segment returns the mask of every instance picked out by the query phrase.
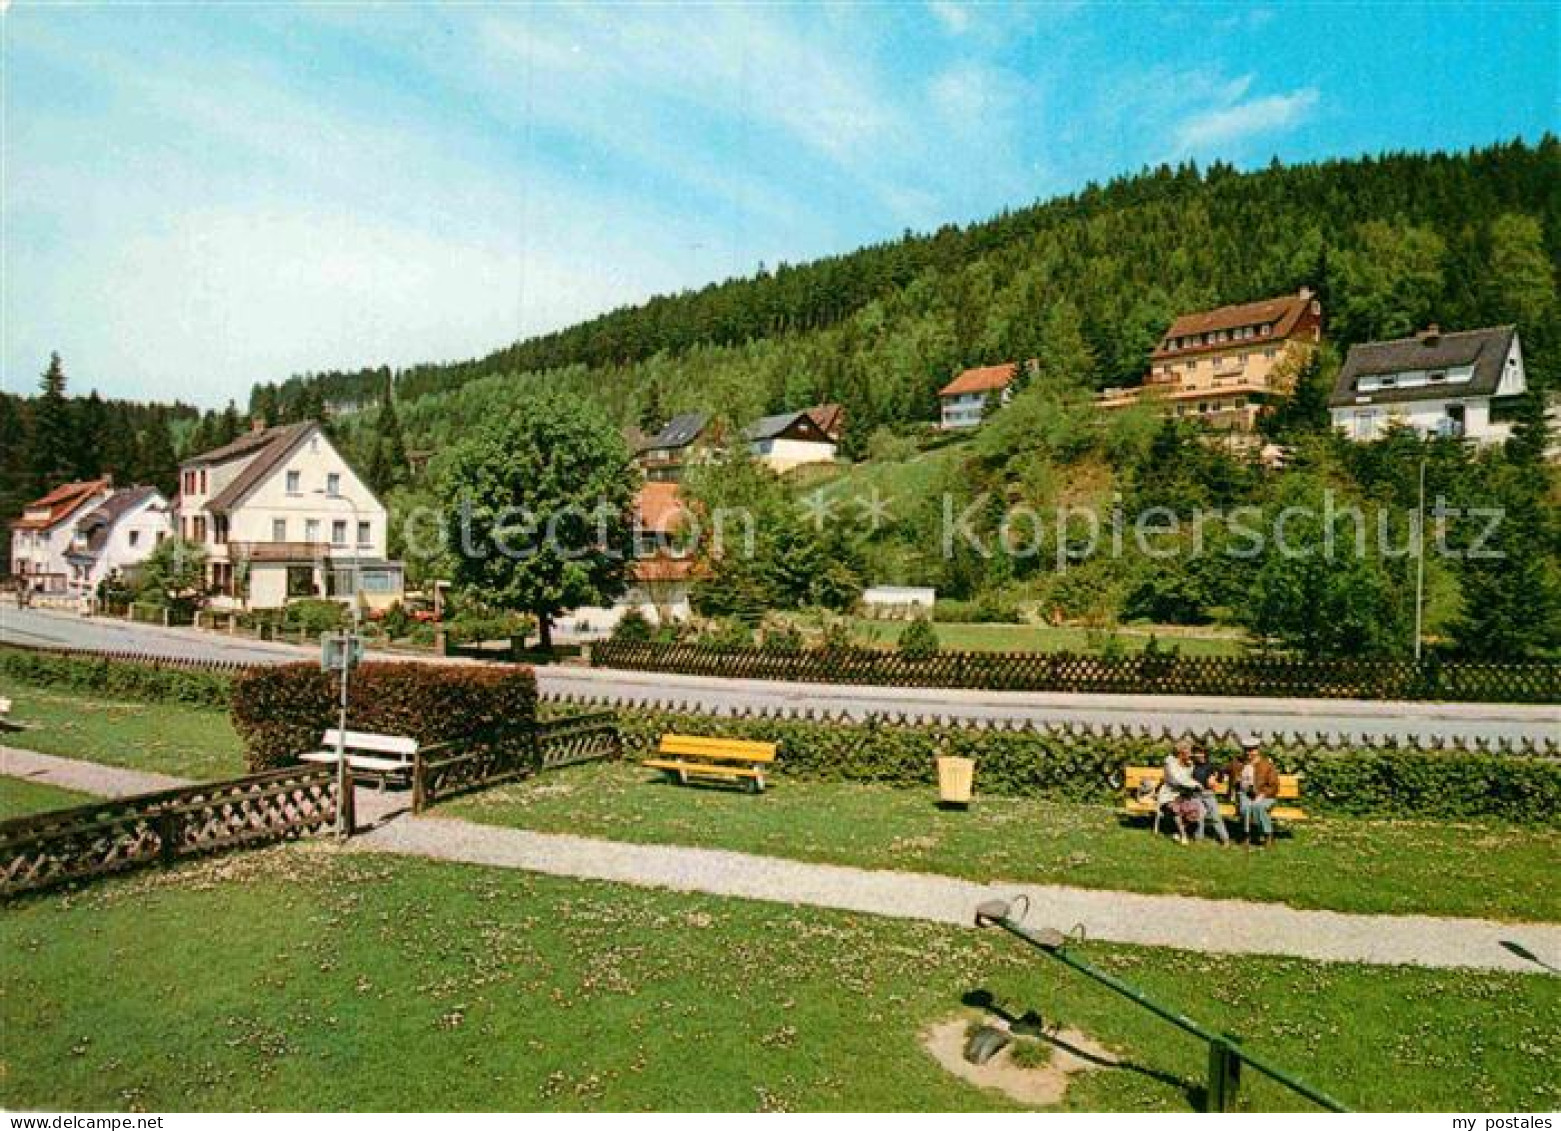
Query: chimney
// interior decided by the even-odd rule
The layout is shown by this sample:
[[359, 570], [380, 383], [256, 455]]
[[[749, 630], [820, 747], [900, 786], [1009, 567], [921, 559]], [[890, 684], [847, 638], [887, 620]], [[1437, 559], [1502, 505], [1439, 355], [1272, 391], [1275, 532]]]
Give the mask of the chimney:
[[1439, 324], [1433, 322], [1424, 330], [1418, 335], [1422, 344], [1428, 347], [1434, 347], [1439, 343], [1441, 335]]
[[1314, 291], [1308, 286], [1303, 286], [1299, 287], [1298, 296], [1301, 300], [1309, 300], [1314, 297]]

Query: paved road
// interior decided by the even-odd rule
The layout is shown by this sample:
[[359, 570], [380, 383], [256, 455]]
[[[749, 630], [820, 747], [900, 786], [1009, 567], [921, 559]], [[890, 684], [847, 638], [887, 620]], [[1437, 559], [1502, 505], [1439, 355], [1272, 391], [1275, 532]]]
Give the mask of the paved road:
[[[751, 709], [828, 711], [854, 717], [888, 712], [952, 719], [1009, 720], [1222, 731], [1257, 730], [1265, 734], [1328, 734], [1363, 742], [1407, 737], [1561, 741], [1561, 708], [1550, 706], [1413, 703], [1362, 701], [962, 691], [859, 687], [641, 673], [563, 666], [538, 670], [542, 692], [632, 703], [670, 703], [720, 713]], [[314, 649], [228, 638], [218, 634], [86, 619], [71, 614], [0, 607], [0, 640], [78, 648], [131, 650], [161, 655], [271, 663], [314, 656]]]

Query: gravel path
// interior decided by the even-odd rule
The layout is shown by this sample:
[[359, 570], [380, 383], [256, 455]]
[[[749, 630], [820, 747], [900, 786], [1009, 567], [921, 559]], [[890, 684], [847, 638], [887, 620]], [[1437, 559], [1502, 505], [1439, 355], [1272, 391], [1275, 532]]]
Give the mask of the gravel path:
[[1507, 924], [1477, 919], [1363, 915], [1293, 909], [1276, 904], [1018, 884], [983, 884], [948, 877], [817, 864], [703, 848], [634, 844], [502, 828], [451, 819], [422, 818], [392, 821], [352, 842], [356, 848], [592, 879], [964, 925], [971, 925], [975, 907], [985, 899], [1025, 896], [1029, 901], [1028, 923], [1067, 930], [1082, 923], [1089, 939], [1225, 953], [1289, 956], [1325, 961], [1537, 972], [1535, 966], [1502, 948], [1504, 939], [1517, 942], [1551, 965], [1561, 967], [1561, 924]]
[[[1089, 939], [1223, 953], [1286, 956], [1324, 961], [1536, 972], [1537, 967], [1504, 949], [1503, 941], [1516, 942], [1553, 967], [1561, 967], [1561, 924], [1503, 924], [1491, 920], [1354, 914], [1292, 909], [1278, 904], [1092, 890], [1055, 886], [975, 882], [936, 875], [851, 868], [702, 848], [635, 844], [496, 827], [460, 820], [410, 816], [405, 793], [359, 790], [359, 821], [370, 829], [351, 840], [351, 849], [518, 869], [550, 874], [962, 925], [971, 924], [975, 907], [985, 899], [1025, 897], [1029, 902], [1028, 923], [1067, 930], [1082, 923]], [[0, 773], [109, 797], [187, 785], [182, 779], [0, 746]]]
[[157, 773], [111, 766], [93, 762], [56, 756], [0, 745], [0, 774], [85, 793], [112, 798], [141, 793], [162, 791], [192, 784], [190, 780]]

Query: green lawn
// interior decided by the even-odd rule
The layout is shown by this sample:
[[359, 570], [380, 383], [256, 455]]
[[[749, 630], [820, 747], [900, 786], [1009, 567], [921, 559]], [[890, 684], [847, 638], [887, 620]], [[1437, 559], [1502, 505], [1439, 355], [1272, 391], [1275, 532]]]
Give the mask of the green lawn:
[[0, 776], [0, 821], [28, 816], [53, 810], [88, 804], [99, 799], [90, 795], [24, 779]]
[[[0, 917], [0, 1105], [84, 1110], [297, 1109], [1001, 1109], [1007, 1101], [951, 1078], [922, 1051], [917, 1036], [932, 1023], [964, 1014], [963, 996], [986, 989], [1012, 1010], [1031, 1008], [1092, 1034], [1132, 1065], [1079, 1077], [1065, 1102], [1076, 1109], [1188, 1110], [1204, 1070], [1204, 1048], [1124, 1000], [1028, 953], [1008, 935], [438, 863], [357, 855], [315, 843], [240, 854], [21, 901]], [[1349, 1104], [1389, 1109], [1554, 1110], [1561, 1102], [1554, 1065], [1561, 1054], [1561, 978], [1358, 967], [1086, 945], [1087, 956], [1215, 1028], [1226, 1029]], [[1257, 1110], [1303, 1103], [1251, 1074], [1244, 1101]]]
[[1555, 863], [1561, 856], [1561, 831], [1507, 826], [1348, 819], [1312, 820], [1264, 853], [1155, 838], [1142, 823], [1124, 824], [1111, 807], [980, 796], [967, 812], [940, 810], [931, 791], [868, 785], [810, 782], [781, 777], [760, 797], [725, 789], [672, 786], [632, 763], [597, 763], [478, 793], [443, 806], [438, 812], [490, 823], [640, 842], [704, 845], [813, 861], [950, 874], [984, 880], [1034, 881], [1097, 888], [1279, 901], [1302, 907], [1367, 912], [1481, 916], [1512, 920], [1561, 921], [1561, 887], [1555, 883]]
[[[1016, 624], [937, 623], [935, 627], [942, 648], [961, 651], [1014, 651], [1098, 653], [1102, 646], [1102, 636], [1082, 627]], [[1197, 630], [1174, 626], [1132, 626], [1118, 629], [1115, 637], [1123, 649], [1132, 652], [1141, 651], [1153, 634], [1163, 646], [1175, 645], [1183, 655], [1192, 656], [1239, 655], [1243, 649], [1242, 639], [1232, 635], [1199, 635]], [[905, 622], [853, 618], [853, 631], [863, 643], [880, 645], [893, 645], [905, 627]]]
[[13, 699], [12, 720], [25, 725], [24, 730], [0, 736], [4, 744], [50, 754], [190, 778], [215, 780], [245, 773], [241, 743], [225, 712], [171, 703], [152, 703], [107, 700], [76, 692], [46, 688], [0, 679], [0, 696]]

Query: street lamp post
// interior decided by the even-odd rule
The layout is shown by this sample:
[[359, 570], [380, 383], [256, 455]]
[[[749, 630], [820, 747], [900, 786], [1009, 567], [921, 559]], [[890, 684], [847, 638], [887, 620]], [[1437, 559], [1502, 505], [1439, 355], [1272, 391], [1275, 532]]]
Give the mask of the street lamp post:
[[1415, 631], [1414, 646], [1414, 661], [1419, 664], [1422, 657], [1422, 637], [1425, 559], [1425, 502], [1426, 458], [1423, 454], [1419, 464], [1416, 545]]
[[351, 787], [349, 779], [345, 737], [348, 723], [348, 707], [350, 672], [354, 662], [359, 639], [360, 614], [359, 601], [361, 565], [356, 528], [360, 521], [358, 509], [350, 498], [339, 493], [333, 494], [323, 489], [316, 489], [314, 493], [346, 503], [353, 516], [354, 529], [351, 534], [352, 546], [352, 578], [350, 627], [338, 637], [340, 647], [338, 657], [340, 672], [337, 754], [337, 781], [338, 799], [336, 821], [336, 834], [344, 840], [352, 832], [347, 826], [349, 809], [347, 792]]

